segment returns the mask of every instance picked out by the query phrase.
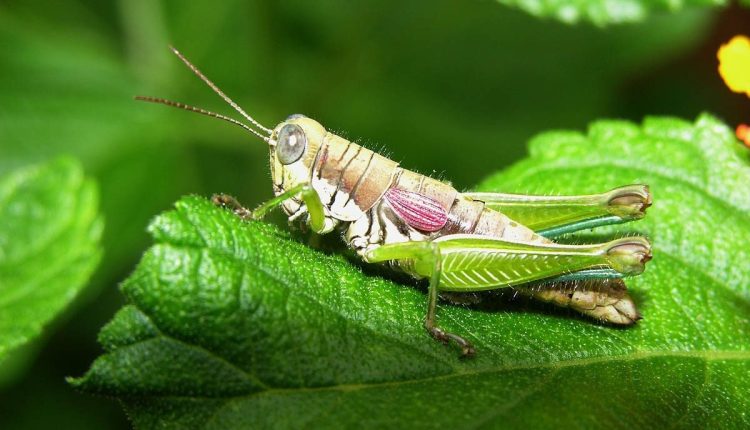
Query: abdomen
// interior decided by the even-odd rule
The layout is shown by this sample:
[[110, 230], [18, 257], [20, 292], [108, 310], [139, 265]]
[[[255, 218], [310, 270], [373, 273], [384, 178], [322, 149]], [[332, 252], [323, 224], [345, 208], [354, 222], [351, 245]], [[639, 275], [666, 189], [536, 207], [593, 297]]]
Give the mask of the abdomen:
[[396, 168], [394, 179], [379, 201], [350, 225], [346, 235], [347, 242], [359, 253], [366, 247], [411, 241], [431, 240], [438, 237], [456, 234], [475, 234], [499, 238], [511, 241], [542, 242], [547, 240], [501, 213], [485, 207], [484, 202], [473, 200], [460, 193], [449, 184], [402, 168]]

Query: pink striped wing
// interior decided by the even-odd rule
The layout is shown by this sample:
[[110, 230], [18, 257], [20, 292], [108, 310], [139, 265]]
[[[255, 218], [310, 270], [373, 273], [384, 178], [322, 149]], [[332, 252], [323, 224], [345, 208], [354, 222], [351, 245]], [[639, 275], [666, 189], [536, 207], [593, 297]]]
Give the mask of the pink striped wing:
[[448, 214], [446, 210], [436, 201], [428, 197], [415, 192], [391, 188], [386, 192], [385, 197], [397, 215], [405, 221], [411, 227], [426, 232], [434, 232], [439, 230], [444, 227], [447, 222]]

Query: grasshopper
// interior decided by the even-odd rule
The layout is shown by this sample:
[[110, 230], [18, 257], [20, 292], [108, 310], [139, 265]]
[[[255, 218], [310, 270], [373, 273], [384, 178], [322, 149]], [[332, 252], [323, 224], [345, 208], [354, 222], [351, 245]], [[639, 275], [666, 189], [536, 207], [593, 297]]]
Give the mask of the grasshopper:
[[[292, 222], [304, 223], [317, 235], [341, 230], [345, 242], [365, 263], [385, 263], [418, 279], [429, 279], [427, 306], [424, 328], [434, 338], [444, 343], [454, 342], [466, 357], [473, 355], [476, 350], [466, 338], [443, 329], [437, 324], [436, 309], [439, 295], [509, 288], [543, 301], [570, 308], [607, 323], [618, 325], [633, 325], [640, 316], [621, 278], [642, 273], [651, 256], [650, 242], [644, 237], [628, 237], [597, 244], [575, 245], [555, 243], [552, 238], [575, 231], [640, 219], [653, 201], [647, 185], [628, 185], [600, 194], [569, 196], [547, 196], [493, 193], [461, 193], [447, 183], [400, 167], [398, 163], [326, 130], [319, 122], [300, 114], [291, 115], [272, 129], [263, 126], [244, 111], [178, 51], [171, 48], [185, 65], [250, 123], [245, 123], [223, 115], [162, 98], [136, 96], [137, 100], [163, 104], [199, 113], [235, 124], [265, 141], [269, 148], [274, 197], [254, 210], [247, 209], [229, 195], [213, 195], [214, 203], [230, 210], [243, 219], [261, 219], [271, 210], [280, 206]], [[575, 288], [582, 279], [591, 284], [588, 288]]]

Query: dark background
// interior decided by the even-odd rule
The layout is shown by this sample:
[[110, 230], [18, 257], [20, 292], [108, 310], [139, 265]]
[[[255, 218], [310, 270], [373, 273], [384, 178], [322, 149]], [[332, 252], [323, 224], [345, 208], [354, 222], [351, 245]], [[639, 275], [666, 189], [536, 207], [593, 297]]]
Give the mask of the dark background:
[[81, 375], [101, 351], [95, 336], [123, 301], [115, 285], [131, 271], [149, 241], [144, 229], [151, 218], [184, 194], [232, 193], [251, 206], [271, 196], [266, 149], [259, 140], [221, 122], [178, 111], [131, 101], [134, 94], [165, 96], [229, 114], [234, 113], [170, 54], [166, 45], [174, 44], [258, 120], [271, 128], [290, 113], [304, 113], [344, 136], [385, 150], [407, 167], [444, 177], [465, 189], [524, 155], [526, 140], [540, 131], [557, 128], [584, 130], [588, 122], [605, 117], [640, 121], [645, 115], [670, 115], [693, 119], [702, 111], [711, 112], [732, 125], [750, 121], [750, 99], [727, 91], [716, 71], [716, 48], [735, 34], [750, 32], [750, 13], [735, 6], [722, 10], [688, 10], [673, 14], [658, 14], [642, 23], [600, 29], [586, 24], [570, 26], [535, 18], [490, 1], [456, 0], [354, 2], [346, 1], [149, 1], [0, 1], [0, 173], [65, 153], [77, 156], [100, 185], [102, 209], [106, 217], [103, 262], [93, 280], [75, 304], [47, 330], [45, 337], [13, 353], [0, 370], [0, 428], [128, 428], [127, 421], [116, 402], [74, 392], [63, 377]]

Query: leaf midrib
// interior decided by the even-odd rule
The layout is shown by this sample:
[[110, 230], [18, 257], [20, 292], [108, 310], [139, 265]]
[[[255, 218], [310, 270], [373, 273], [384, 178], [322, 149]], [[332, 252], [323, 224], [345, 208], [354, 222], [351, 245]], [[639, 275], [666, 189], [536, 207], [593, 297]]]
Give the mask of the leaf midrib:
[[[180, 399], [203, 400], [232, 399], [249, 398], [268, 395], [291, 395], [301, 393], [312, 393], [330, 391], [350, 392], [376, 388], [386, 388], [466, 377], [499, 374], [522, 370], [534, 370], [545, 369], [558, 370], [573, 367], [583, 367], [601, 364], [618, 363], [665, 358], [694, 359], [700, 359], [706, 362], [719, 361], [750, 361], [750, 351], [742, 350], [705, 350], [679, 351], [650, 351], [642, 350], [619, 355], [578, 358], [542, 363], [515, 364], [506, 366], [490, 367], [477, 370], [468, 370], [441, 375], [437, 375], [420, 378], [395, 380], [391, 381], [353, 384], [340, 384], [315, 387], [271, 388], [247, 394], [212, 397], [208, 396], [187, 395], [183, 396], [170, 394], [147, 396], [165, 399]], [[150, 338], [128, 345], [132, 346], [154, 339]], [[197, 346], [190, 344], [193, 348]], [[178, 342], [184, 342], [174, 339]], [[213, 356], [214, 354], [208, 351]]]

